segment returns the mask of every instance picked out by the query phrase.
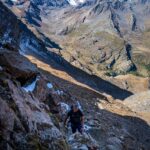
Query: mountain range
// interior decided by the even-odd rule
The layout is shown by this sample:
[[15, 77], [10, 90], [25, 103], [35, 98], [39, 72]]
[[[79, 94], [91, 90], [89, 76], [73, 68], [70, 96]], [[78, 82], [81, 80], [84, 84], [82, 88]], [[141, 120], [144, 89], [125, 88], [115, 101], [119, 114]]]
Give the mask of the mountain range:
[[150, 1], [148, 0], [101, 0], [93, 0], [69, 1], [65, 0], [57, 1], [59, 0], [51, 1], [47, 0], [15, 1], [7, 0], [6, 3], [16, 14], [18, 16], [28, 24], [34, 28], [35, 28], [37, 32], [54, 41], [60, 46], [58, 47], [53, 46], [54, 51], [61, 56], [66, 60], [77, 67], [91, 74], [99, 76], [107, 75], [108, 76], [115, 76], [121, 74], [125, 74], [129, 72], [141, 76], [149, 76], [149, 50], [150, 46], [148, 41], [150, 34], [149, 30], [150, 28], [150, 22], [148, 18], [150, 17]]

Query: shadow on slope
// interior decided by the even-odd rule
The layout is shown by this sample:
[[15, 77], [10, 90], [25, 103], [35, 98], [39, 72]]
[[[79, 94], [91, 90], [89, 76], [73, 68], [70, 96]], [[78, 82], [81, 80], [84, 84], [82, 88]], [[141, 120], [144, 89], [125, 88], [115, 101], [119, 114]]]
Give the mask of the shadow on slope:
[[[99, 121], [101, 125], [101, 130], [98, 131], [97, 128], [95, 131], [94, 129], [88, 132], [93, 136], [91, 137], [95, 138], [98, 142], [99, 140], [101, 145], [102, 145], [106, 142], [107, 145], [111, 144], [115, 146], [119, 140], [121, 141], [123, 148], [129, 150], [129, 149], [138, 150], [149, 150], [150, 148], [150, 127], [148, 123], [144, 120], [140, 118], [131, 116], [122, 116], [118, 114], [110, 112], [106, 110], [101, 110], [97, 108], [96, 113], [100, 113], [99, 114], [98, 118], [100, 118]], [[117, 149], [117, 146], [116, 148], [114, 147], [115, 149]]]
[[84, 84], [90, 87], [99, 92], [103, 92], [114, 97], [115, 99], [119, 99], [123, 100], [128, 97], [132, 95], [133, 93], [129, 91], [122, 89], [121, 88], [116, 86], [109, 82], [102, 79], [103, 78], [98, 77], [95, 75], [90, 75], [87, 73], [76, 67], [72, 65], [63, 58], [60, 56], [52, 52], [48, 52], [47, 55], [42, 56], [37, 53], [33, 52], [29, 51], [31, 52], [27, 52], [27, 54], [35, 57], [39, 60], [47, 64], [51, 67], [58, 70], [61, 70], [67, 73], [72, 77], [79, 82]]

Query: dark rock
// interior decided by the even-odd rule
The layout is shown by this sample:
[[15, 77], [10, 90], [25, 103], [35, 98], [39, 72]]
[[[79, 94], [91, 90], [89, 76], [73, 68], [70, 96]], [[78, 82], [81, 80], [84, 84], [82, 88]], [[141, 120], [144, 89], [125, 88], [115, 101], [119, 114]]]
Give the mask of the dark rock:
[[33, 92], [34, 96], [40, 100], [41, 102], [45, 102], [49, 96], [51, 89], [50, 90], [47, 86], [48, 81], [45, 81], [47, 80], [42, 77], [39, 77], [39, 79], [36, 83], [36, 86]]
[[16, 52], [12, 52], [5, 50], [1, 51], [0, 52], [0, 64], [8, 73], [12, 75], [13, 78], [18, 80], [22, 85], [26, 83], [27, 81], [28, 80], [35, 77], [36, 76], [38, 72], [36, 66], [29, 62], [25, 57], [20, 55]]
[[[11, 101], [10, 101], [8, 96], [3, 96], [0, 94], [0, 98], [2, 96], [0, 99], [1, 106], [0, 113], [0, 137], [2, 140], [0, 143], [1, 148], [5, 148], [9, 146], [13, 148], [23, 150], [27, 149], [31, 149], [35, 150], [39, 148], [44, 149], [50, 149], [55, 150], [60, 149], [65, 150], [69, 149], [64, 139], [62, 134], [55, 126], [52, 121], [50, 116], [49, 115], [46, 111], [44, 107], [40, 108], [41, 102], [37, 99], [31, 94], [27, 93], [20, 87], [15, 85], [12, 81], [8, 80], [7, 81], [7, 86], [3, 88], [3, 92], [1, 88], [1, 90], [4, 94], [9, 95], [10, 95], [11, 99]], [[4, 89], [7, 88], [7, 91]], [[9, 93], [7, 92], [12, 91]], [[45, 105], [44, 102], [43, 105]]]

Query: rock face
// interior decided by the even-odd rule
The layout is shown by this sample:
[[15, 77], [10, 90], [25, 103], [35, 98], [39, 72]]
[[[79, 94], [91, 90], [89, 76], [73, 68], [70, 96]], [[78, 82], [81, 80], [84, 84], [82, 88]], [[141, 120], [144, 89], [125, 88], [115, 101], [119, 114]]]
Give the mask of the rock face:
[[[41, 147], [41, 148], [50, 149], [67, 149], [67, 147], [64, 139], [61, 133], [54, 125], [50, 117], [46, 112], [44, 104], [40, 103], [37, 99], [32, 97], [24, 91], [15, 86], [11, 81], [7, 80], [5, 84], [8, 84], [8, 93], [10, 89], [11, 90], [11, 94], [9, 94], [9, 96], [1, 98], [1, 111], [0, 115], [1, 127], [1, 140], [2, 138], [1, 145], [1, 149], [8, 149], [8, 147], [20, 149], [37, 149]], [[1, 92], [5, 92], [3, 91], [2, 90], [2, 86], [1, 88]]]
[[[1, 138], [0, 147], [2, 149], [19, 149], [23, 150], [28, 149], [51, 149], [56, 150], [58, 149], [63, 150], [67, 150], [68, 148], [67, 144], [64, 139], [62, 134], [59, 130], [54, 124], [49, 114], [51, 113], [49, 107], [45, 104], [39, 99], [31, 93], [24, 90], [20, 85], [21, 81], [16, 79], [20, 78], [27, 82], [26, 77], [33, 79], [32, 78], [32, 72], [34, 75], [37, 70], [35, 66], [30, 63], [22, 56], [13, 52], [8, 51], [4, 50], [1, 51], [1, 60], [0, 64], [3, 66], [4, 70], [0, 72], [0, 100], [1, 104], [0, 115], [0, 140]], [[4, 54], [4, 57], [2, 57], [2, 54]]]
[[7, 50], [1, 50], [0, 53], [0, 63], [4, 70], [13, 76], [13, 78], [19, 80], [22, 85], [28, 80], [36, 77], [36, 76], [38, 72], [36, 67], [34, 66], [36, 65], [31, 64], [27, 59], [16, 52], [11, 52]]

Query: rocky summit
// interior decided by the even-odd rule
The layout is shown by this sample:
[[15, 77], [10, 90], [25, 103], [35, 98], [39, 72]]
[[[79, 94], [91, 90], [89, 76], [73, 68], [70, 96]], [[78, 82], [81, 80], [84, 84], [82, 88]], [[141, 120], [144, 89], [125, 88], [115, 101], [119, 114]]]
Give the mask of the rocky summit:
[[[150, 82], [149, 78], [150, 72], [150, 44], [150, 0], [0, 0], [0, 150], [150, 150]], [[83, 133], [72, 133], [70, 123], [65, 127], [64, 121], [67, 114], [71, 109], [72, 104], [76, 104], [84, 115], [84, 120]]]

